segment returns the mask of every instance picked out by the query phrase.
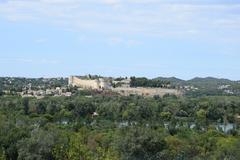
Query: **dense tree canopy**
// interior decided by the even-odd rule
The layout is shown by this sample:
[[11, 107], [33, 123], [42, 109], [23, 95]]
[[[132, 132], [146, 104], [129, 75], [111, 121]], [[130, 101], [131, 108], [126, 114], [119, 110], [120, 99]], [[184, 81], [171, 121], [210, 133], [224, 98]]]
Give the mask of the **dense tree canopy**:
[[89, 160], [153, 160], [164, 159], [168, 160], [183, 159], [239, 159], [240, 147], [240, 132], [239, 127], [240, 121], [239, 117], [240, 113], [240, 98], [233, 96], [225, 96], [201, 97], [195, 98], [166, 96], [162, 98], [158, 97], [152, 97], [131, 96], [125, 97], [112, 95], [94, 94], [84, 91], [71, 97], [46, 97], [42, 99], [30, 98], [23, 98], [16, 96], [10, 96], [0, 97], [0, 159], [14, 160], [18, 159], [23, 160], [41, 159], [58, 160]]
[[166, 87], [170, 86], [170, 82], [169, 81], [157, 80], [152, 80], [145, 78], [141, 78], [131, 77], [131, 79], [130, 86], [133, 87]]

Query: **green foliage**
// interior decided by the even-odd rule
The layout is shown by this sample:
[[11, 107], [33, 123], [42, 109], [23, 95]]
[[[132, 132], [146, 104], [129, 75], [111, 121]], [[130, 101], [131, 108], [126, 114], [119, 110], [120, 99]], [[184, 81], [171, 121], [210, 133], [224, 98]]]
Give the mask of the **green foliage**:
[[23, 98], [22, 101], [23, 108], [24, 112], [24, 114], [28, 115], [29, 113], [29, 99], [27, 98]]
[[[106, 96], [92, 93], [92, 97], [82, 95], [78, 95], [70, 97], [47, 97], [42, 99], [28, 98], [23, 98], [15, 96], [0, 97], [0, 159], [14, 160], [21, 159], [28, 159], [70, 160], [74, 159], [91, 160], [153, 160], [164, 159], [168, 160], [181, 159], [238, 159], [240, 151], [240, 132], [239, 127], [240, 101], [239, 97], [232, 96], [200, 97], [196, 98], [184, 97], [173, 97], [169, 96], [161, 98], [160, 97], [148, 98], [137, 96], [121, 97], [123, 96]], [[219, 125], [228, 125], [230, 121], [234, 127], [226, 132], [219, 128]]]
[[39, 89], [54, 88], [62, 86], [67, 86], [67, 79], [65, 78], [51, 78], [47, 79], [41, 78], [23, 78], [5, 77], [0, 77], [0, 92], [4, 90], [9, 91], [9, 95], [16, 95], [17, 92], [22, 92], [24, 88], [30, 88], [34, 90]]
[[155, 80], [150, 80], [146, 78], [141, 78], [131, 77], [131, 79], [130, 86], [133, 87], [167, 87], [170, 83], [169, 81]]
[[161, 118], [166, 121], [170, 121], [171, 119], [172, 114], [169, 112], [161, 112], [160, 115]]
[[67, 153], [67, 155], [68, 159], [75, 160], [91, 160], [93, 156], [92, 153], [87, 145], [87, 136], [84, 130], [79, 133], [75, 134], [70, 137], [69, 149]]
[[121, 131], [119, 136], [118, 147], [121, 153], [122, 157], [122, 159], [131, 160], [142, 160], [155, 159], [161, 152], [162, 151], [167, 148], [167, 146], [166, 142], [163, 138], [163, 136], [159, 132], [155, 130], [151, 130], [147, 128], [130, 128], [127, 130]]
[[6, 158], [4, 152], [3, 153], [2, 149], [0, 149], [0, 160], [6, 160]]

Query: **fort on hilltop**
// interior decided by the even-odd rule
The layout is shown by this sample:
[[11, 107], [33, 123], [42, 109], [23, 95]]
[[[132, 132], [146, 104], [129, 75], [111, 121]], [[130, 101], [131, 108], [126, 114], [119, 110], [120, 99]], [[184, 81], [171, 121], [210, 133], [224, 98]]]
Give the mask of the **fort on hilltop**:
[[110, 89], [111, 87], [110, 83], [109, 82], [102, 78], [93, 79], [87, 78], [89, 79], [83, 78], [85, 79], [75, 76], [70, 76], [69, 79], [69, 85], [80, 87], [84, 89], [92, 89], [99, 90]]
[[[182, 96], [182, 92], [179, 90], [175, 89], [159, 88], [139, 87], [130, 87], [130, 79], [124, 79], [120, 81], [111, 81], [107, 78], [101, 78], [97, 77], [93, 78], [89, 77], [70, 76], [69, 79], [69, 85], [79, 87], [84, 89], [101, 90], [110, 90], [124, 96], [134, 95], [147, 96], [153, 97], [154, 96], [159, 96], [161, 97], [167, 94], [170, 95]], [[113, 87], [113, 84], [117, 84], [115, 83], [120, 83], [124, 85], [117, 87]]]

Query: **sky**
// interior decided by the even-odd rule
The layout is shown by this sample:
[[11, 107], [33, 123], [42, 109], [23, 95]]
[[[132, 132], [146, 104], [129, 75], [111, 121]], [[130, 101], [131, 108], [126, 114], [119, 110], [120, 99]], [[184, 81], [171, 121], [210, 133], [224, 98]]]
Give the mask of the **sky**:
[[240, 80], [240, 0], [0, 0], [0, 76], [27, 77], [59, 77], [63, 76], [93, 74], [107, 76], [130, 76], [147, 77], [151, 78], [160, 76], [171, 77], [173, 76], [184, 79], [190, 79], [194, 77], [209, 77], [228, 78], [234, 80]]

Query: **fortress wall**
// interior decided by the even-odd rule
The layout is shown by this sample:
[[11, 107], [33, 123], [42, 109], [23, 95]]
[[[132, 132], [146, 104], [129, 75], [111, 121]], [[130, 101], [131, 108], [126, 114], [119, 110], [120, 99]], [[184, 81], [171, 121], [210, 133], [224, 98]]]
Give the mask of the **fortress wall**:
[[178, 90], [173, 89], [157, 88], [144, 88], [140, 87], [136, 88], [125, 88], [121, 87], [123, 88], [115, 88], [112, 90], [120, 94], [126, 96], [130, 96], [128, 95], [134, 94], [142, 96], [150, 96], [152, 97], [157, 95], [162, 97], [163, 96], [167, 94], [179, 96], [183, 95], [182, 94], [182, 92]]
[[99, 89], [99, 84], [97, 80], [83, 80], [73, 76], [69, 77], [69, 84], [75, 86], [82, 87], [80, 88], [93, 89]]

